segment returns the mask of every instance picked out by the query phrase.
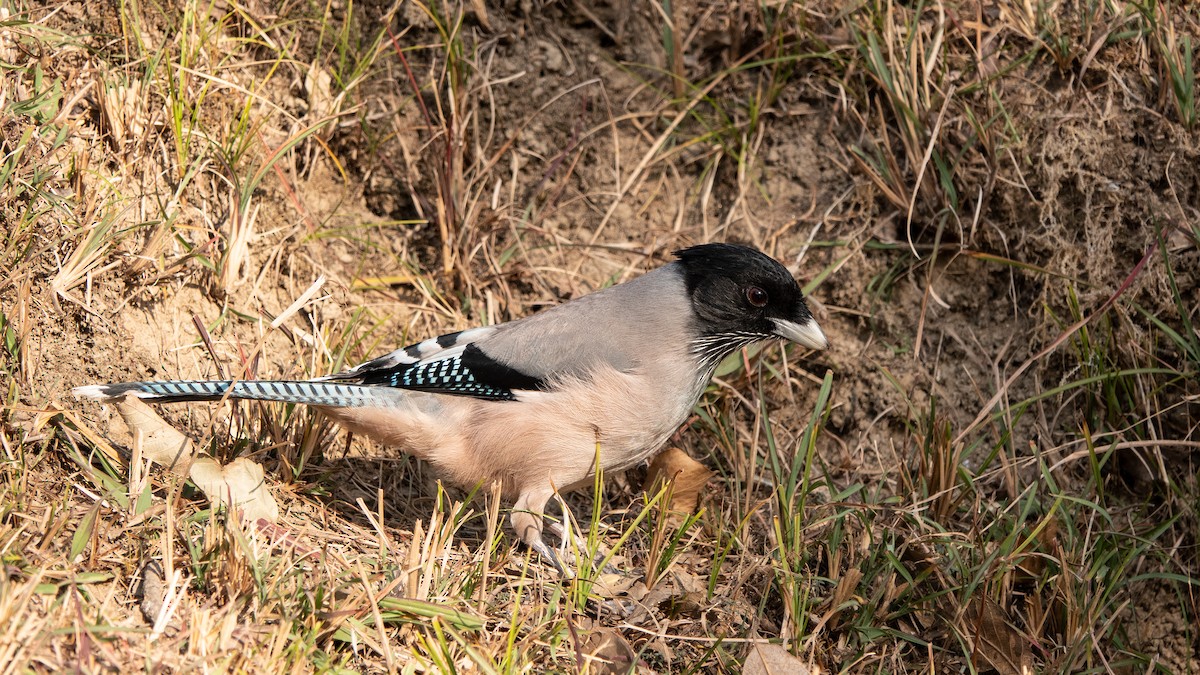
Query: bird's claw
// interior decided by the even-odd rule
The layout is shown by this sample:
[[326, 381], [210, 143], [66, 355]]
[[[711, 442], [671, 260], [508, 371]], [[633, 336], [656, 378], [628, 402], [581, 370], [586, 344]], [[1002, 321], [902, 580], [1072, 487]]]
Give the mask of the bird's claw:
[[554, 549], [549, 546], [540, 538], [528, 543], [529, 547], [534, 551], [546, 562], [552, 565], [558, 572], [561, 575], [568, 578], [574, 578], [574, 571], [565, 565], [563, 563]]

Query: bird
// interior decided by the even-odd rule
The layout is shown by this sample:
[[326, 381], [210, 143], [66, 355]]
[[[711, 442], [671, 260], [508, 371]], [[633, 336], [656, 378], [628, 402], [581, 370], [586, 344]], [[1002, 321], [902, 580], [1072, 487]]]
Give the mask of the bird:
[[598, 469], [606, 474], [627, 470], [652, 457], [686, 422], [721, 360], [745, 346], [769, 340], [786, 340], [817, 351], [829, 343], [805, 301], [801, 288], [784, 265], [753, 247], [728, 243], [707, 243], [674, 251], [674, 260], [630, 280], [505, 323], [453, 332], [406, 346], [339, 373], [304, 381], [216, 380], [143, 381], [76, 387], [76, 397], [112, 402], [128, 395], [152, 402], [218, 401], [227, 398], [298, 403], [316, 406], [343, 427], [428, 462], [443, 479], [468, 489], [499, 482], [502, 495], [513, 503], [509, 523], [521, 542], [562, 570], [555, 553], [543, 540], [544, 510], [553, 496], [592, 485]]

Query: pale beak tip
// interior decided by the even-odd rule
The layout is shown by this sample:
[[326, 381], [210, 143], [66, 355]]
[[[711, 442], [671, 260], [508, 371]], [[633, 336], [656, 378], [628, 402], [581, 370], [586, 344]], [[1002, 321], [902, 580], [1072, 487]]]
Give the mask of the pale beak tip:
[[805, 324], [799, 324], [794, 322], [775, 319], [776, 334], [783, 338], [790, 340], [805, 347], [816, 350], [823, 350], [829, 348], [829, 342], [823, 331], [814, 319], [809, 319]]
[[815, 321], [811, 321], [809, 325], [812, 329], [809, 341], [799, 343], [816, 350], [826, 350], [829, 346], [829, 342], [823, 331]]

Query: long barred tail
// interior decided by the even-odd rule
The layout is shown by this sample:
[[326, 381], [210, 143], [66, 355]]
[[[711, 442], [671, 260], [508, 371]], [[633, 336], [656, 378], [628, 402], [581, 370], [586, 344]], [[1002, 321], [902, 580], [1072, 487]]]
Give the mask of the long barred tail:
[[154, 381], [82, 386], [73, 389], [74, 396], [105, 401], [117, 399], [128, 393], [146, 401], [163, 402], [213, 401], [225, 398], [286, 402], [338, 407], [397, 407], [405, 400], [405, 392], [388, 387], [352, 385], [309, 381], [261, 381], [257, 380], [233, 381], [194, 381]]

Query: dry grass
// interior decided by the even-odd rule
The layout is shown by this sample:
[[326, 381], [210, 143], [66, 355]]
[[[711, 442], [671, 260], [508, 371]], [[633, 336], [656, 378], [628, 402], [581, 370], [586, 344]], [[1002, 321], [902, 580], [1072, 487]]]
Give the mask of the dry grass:
[[[5, 398], [0, 417], [0, 671], [740, 672], [745, 659], [795, 659], [814, 672], [1195, 672], [1200, 669], [1197, 459], [1200, 455], [1200, 212], [1194, 46], [1200, 23], [1195, 7], [1126, 2], [947, 4], [549, 2], [502, 9], [479, 3], [40, 5], [0, 0], [0, 380]], [[472, 325], [500, 322], [626, 279], [665, 261], [676, 246], [709, 239], [750, 242], [783, 259], [805, 279], [834, 349], [813, 362], [773, 347], [740, 355], [722, 368], [678, 443], [713, 472], [694, 515], [678, 515], [671, 490], [642, 491], [641, 469], [564, 502], [581, 561], [576, 578], [561, 578], [514, 542], [496, 494], [443, 488], [425, 466], [341, 432], [305, 408], [245, 403], [163, 409], [212, 456], [258, 461], [282, 510], [278, 522], [243, 527], [176, 474], [150, 466], [112, 412], [68, 400], [71, 385], [153, 377], [306, 377], [328, 373], [408, 342]], [[750, 649], [770, 640], [792, 655]]]

